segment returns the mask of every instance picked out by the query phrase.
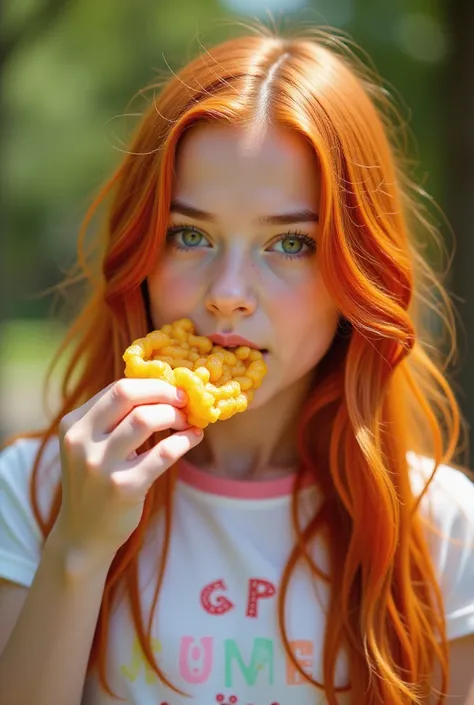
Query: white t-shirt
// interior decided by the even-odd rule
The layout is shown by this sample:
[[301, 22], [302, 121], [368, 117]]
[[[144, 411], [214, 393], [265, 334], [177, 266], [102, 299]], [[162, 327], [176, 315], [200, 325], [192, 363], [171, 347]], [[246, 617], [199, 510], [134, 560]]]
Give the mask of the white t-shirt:
[[[121, 595], [112, 614], [107, 665], [110, 687], [130, 705], [177, 705], [183, 702], [204, 705], [312, 705], [325, 703], [324, 694], [305, 683], [288, 659], [280, 643], [276, 612], [278, 583], [293, 542], [289, 512], [293, 477], [255, 483], [214, 478], [183, 462], [176, 492], [174, 521], [169, 562], [153, 626], [152, 649], [173, 684], [193, 697], [185, 699], [161, 684], [144, 659], [135, 636], [128, 603]], [[460, 539], [463, 545], [431, 535], [430, 544], [445, 601], [449, 640], [474, 632], [474, 485], [461, 471], [442, 465], [422, 506], [427, 512], [429, 502], [437, 526], [445, 536]], [[20, 440], [0, 454], [0, 576], [29, 587], [41, 557], [41, 536], [28, 501], [29, 478], [38, 441]], [[322, 682], [321, 661], [328, 590], [324, 583], [313, 583], [305, 569], [301, 567], [291, 582], [287, 607], [288, 632], [302, 667]], [[149, 533], [140, 558], [140, 579], [142, 602], [147, 614], [152, 600], [161, 542], [161, 526], [157, 520]], [[41, 486], [39, 500], [42, 509], [48, 508], [53, 487], [60, 477], [57, 439], [49, 443], [44, 461], [54, 461]], [[112, 705], [118, 702], [102, 692], [95, 674], [87, 676], [82, 705]], [[430, 461], [410, 453], [414, 489], [418, 494], [430, 469]], [[319, 500], [316, 487], [304, 488], [303, 507], [313, 512]], [[336, 686], [347, 683], [347, 665], [342, 654], [336, 669]], [[315, 547], [316, 562], [324, 571], [328, 562], [322, 542]], [[340, 695], [340, 705], [349, 705], [349, 695]]]

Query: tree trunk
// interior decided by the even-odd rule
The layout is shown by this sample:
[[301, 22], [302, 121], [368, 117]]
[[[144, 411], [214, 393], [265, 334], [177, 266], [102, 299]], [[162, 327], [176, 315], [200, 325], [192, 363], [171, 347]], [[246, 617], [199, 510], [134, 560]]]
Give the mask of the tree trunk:
[[[456, 297], [454, 302], [458, 313], [458, 334], [460, 345], [459, 365], [453, 380], [460, 392], [459, 399], [463, 412], [470, 427], [468, 440], [470, 449], [474, 444], [474, 374], [472, 364], [474, 349], [474, 119], [474, 91], [472, 87], [472, 75], [474, 68], [474, 2], [467, 0], [446, 0], [445, 5], [447, 28], [450, 33], [451, 50], [447, 70], [447, 77], [444, 106], [446, 126], [444, 144], [446, 163], [446, 213], [454, 232], [456, 247], [450, 289]], [[463, 456], [473, 468], [472, 451], [468, 457]]]

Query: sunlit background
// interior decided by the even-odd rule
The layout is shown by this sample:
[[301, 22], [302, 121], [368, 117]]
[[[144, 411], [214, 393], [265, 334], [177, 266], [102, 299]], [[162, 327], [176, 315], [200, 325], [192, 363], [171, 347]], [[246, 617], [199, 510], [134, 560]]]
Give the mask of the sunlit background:
[[[127, 114], [131, 98], [156, 75], [156, 71], [176, 69], [204, 47], [239, 31], [238, 23], [257, 20], [284, 29], [297, 25], [328, 25], [346, 32], [368, 53], [387, 86], [395, 96], [410, 130], [409, 148], [418, 182], [436, 199], [452, 224], [457, 244], [449, 287], [455, 296], [459, 315], [461, 352], [454, 381], [468, 420], [474, 417], [474, 383], [469, 367], [469, 341], [473, 342], [471, 312], [473, 300], [470, 266], [474, 263], [471, 206], [474, 194], [474, 102], [470, 76], [474, 63], [474, 4], [465, 0], [404, 0], [382, 2], [373, 0], [3, 0], [1, 60], [2, 80], [2, 221], [0, 378], [0, 436], [40, 426], [46, 415], [41, 399], [43, 374], [75, 302], [53, 318], [62, 300], [41, 293], [57, 283], [74, 258], [79, 223], [95, 190], [121, 157], [120, 146], [135, 123]], [[439, 216], [439, 220], [450, 252], [454, 241]]]

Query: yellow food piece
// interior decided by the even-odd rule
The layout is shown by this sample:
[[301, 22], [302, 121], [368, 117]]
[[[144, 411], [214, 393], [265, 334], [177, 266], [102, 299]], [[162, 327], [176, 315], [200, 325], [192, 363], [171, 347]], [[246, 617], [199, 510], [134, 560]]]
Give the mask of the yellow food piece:
[[189, 423], [203, 429], [210, 423], [231, 418], [235, 414], [245, 411], [253, 396], [254, 390], [260, 387], [267, 368], [261, 352], [242, 345], [231, 350], [213, 344], [207, 337], [195, 335], [194, 326], [190, 319], [183, 318], [150, 333], [146, 337], [135, 340], [124, 352], [125, 377], [160, 378], [186, 391], [189, 401], [184, 410], [187, 414]]

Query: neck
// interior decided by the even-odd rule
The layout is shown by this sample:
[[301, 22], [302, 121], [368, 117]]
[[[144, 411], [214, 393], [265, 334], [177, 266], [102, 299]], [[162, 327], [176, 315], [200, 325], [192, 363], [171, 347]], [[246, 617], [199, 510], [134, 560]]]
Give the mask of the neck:
[[308, 390], [308, 379], [305, 378], [289, 390], [285, 389], [261, 406], [236, 415], [227, 421], [211, 424], [206, 428], [203, 441], [185, 456], [196, 467], [216, 476], [245, 480], [278, 478], [295, 471], [298, 461], [297, 444], [297, 429], [299, 413]]

